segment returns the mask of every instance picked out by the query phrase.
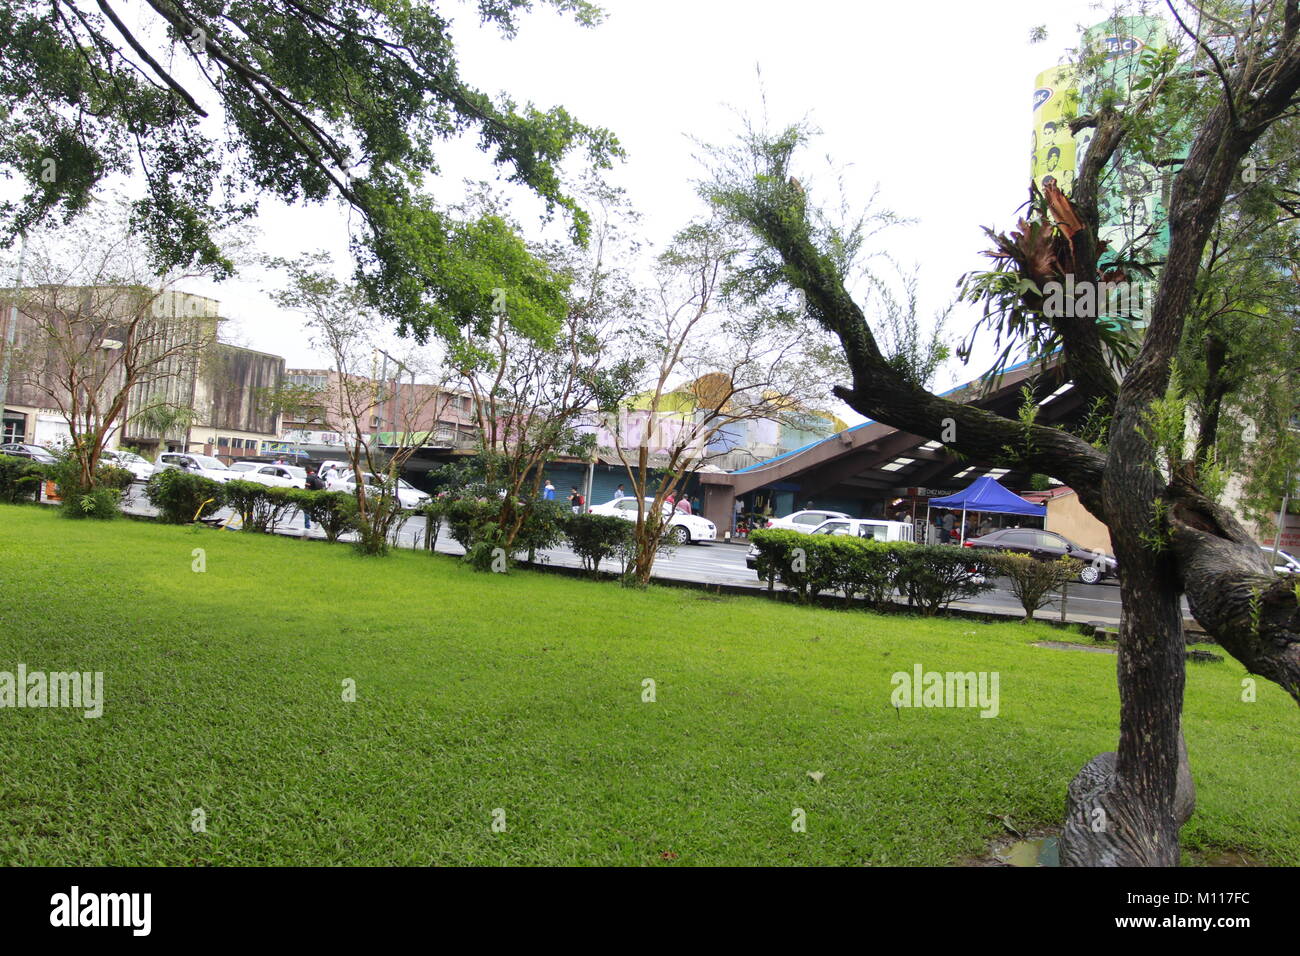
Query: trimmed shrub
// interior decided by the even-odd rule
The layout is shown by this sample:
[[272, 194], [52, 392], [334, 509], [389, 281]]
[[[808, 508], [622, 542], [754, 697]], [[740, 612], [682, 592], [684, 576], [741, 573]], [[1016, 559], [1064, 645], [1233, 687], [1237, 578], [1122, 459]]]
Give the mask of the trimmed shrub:
[[954, 601], [972, 597], [993, 589], [994, 585], [991, 578], [999, 572], [988, 557], [972, 549], [938, 545], [918, 545], [896, 553], [901, 558], [894, 585], [907, 597], [909, 604], [920, 609], [925, 615], [933, 615]]
[[563, 530], [571, 548], [580, 558], [584, 568], [594, 575], [598, 572], [601, 562], [609, 558], [629, 553], [634, 543], [635, 524], [619, 516], [587, 514], [574, 515], [570, 513], [564, 521]]
[[897, 576], [906, 553], [917, 546], [907, 542], [887, 542], [858, 538], [836, 536], [836, 540], [844, 542], [839, 548], [840, 555], [835, 582], [838, 589], [844, 592], [847, 604], [855, 595], [860, 596], [872, 607], [882, 608], [892, 604]]
[[241, 480], [233, 480], [225, 483], [223, 490], [225, 504], [240, 514], [242, 521], [242, 530], [261, 533], [274, 533], [280, 523], [298, 507], [290, 492], [298, 489], [267, 486], [259, 483]]
[[146, 484], [145, 494], [150, 503], [159, 509], [161, 520], [169, 523], [184, 524], [193, 522], [204, 512], [210, 514], [222, 507], [224, 500], [224, 486], [216, 481], [175, 468], [168, 468], [154, 474]]
[[356, 499], [351, 493], [337, 491], [286, 489], [288, 498], [296, 509], [313, 523], [321, 527], [329, 543], [336, 543], [342, 534], [354, 530], [357, 511]]
[[253, 530], [253, 513], [266, 488], [259, 483], [242, 480], [230, 480], [223, 485], [223, 502], [240, 516], [242, 523], [242, 530]]
[[[436, 496], [420, 509], [431, 537], [445, 526], [449, 535], [466, 551], [465, 560], [479, 570], [492, 570], [497, 548], [502, 548], [510, 527], [502, 522], [503, 498], [498, 495], [483, 495], [480, 488], [463, 495], [444, 493]], [[556, 546], [565, 539], [565, 520], [572, 514], [559, 501], [516, 501], [514, 518], [523, 517], [508, 550], [508, 557], [512, 560], [521, 554], [534, 555], [536, 551]], [[506, 520], [512, 520], [507, 511]]]
[[916, 546], [909, 543], [891, 543], [841, 535], [813, 535], [785, 529], [760, 529], [752, 533], [751, 542], [759, 549], [755, 567], [760, 576], [768, 580], [770, 589], [778, 581], [796, 592], [803, 601], [811, 600], [823, 592], [842, 591], [847, 604], [860, 595], [871, 605], [881, 607], [890, 603], [903, 554]]
[[22, 457], [0, 454], [0, 502], [13, 503], [24, 500], [38, 500], [42, 482], [49, 478], [49, 467]]
[[556, 500], [533, 500], [521, 503], [523, 519], [512, 543], [512, 550], [516, 555], [526, 553], [531, 559], [537, 551], [555, 547], [563, 543], [566, 537], [567, 520], [574, 517], [570, 507]]
[[1009, 579], [1010, 589], [1020, 602], [1025, 612], [1025, 621], [1032, 620], [1036, 611], [1047, 604], [1053, 591], [1058, 591], [1076, 577], [1083, 568], [1082, 562], [1066, 556], [1054, 561], [1041, 561], [1026, 554], [1007, 552], [1000, 552], [987, 557], [998, 574]]

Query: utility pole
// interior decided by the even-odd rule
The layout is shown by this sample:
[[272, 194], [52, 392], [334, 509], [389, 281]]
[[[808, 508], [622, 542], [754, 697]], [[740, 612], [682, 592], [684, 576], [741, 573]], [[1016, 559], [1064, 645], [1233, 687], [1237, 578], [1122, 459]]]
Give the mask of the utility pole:
[[1288, 470], [1285, 482], [1281, 507], [1278, 514], [1277, 525], [1273, 547], [1274, 557], [1273, 561], [1275, 565], [1279, 563], [1277, 559], [1277, 553], [1279, 549], [1283, 525], [1288, 509], [1290, 496], [1292, 488], [1293, 472]]
[[3, 439], [3, 408], [6, 403], [10, 374], [11, 355], [15, 342], [18, 319], [18, 297], [22, 289], [27, 240], [26, 234], [22, 233], [13, 303], [6, 331], [6, 342], [3, 359], [3, 367], [0, 371], [0, 439]]

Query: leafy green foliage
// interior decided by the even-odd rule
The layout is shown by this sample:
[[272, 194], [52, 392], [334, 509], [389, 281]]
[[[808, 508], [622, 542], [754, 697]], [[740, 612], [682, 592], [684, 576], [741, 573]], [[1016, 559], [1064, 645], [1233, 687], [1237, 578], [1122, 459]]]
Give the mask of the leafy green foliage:
[[322, 529], [328, 542], [335, 543], [342, 534], [355, 529], [357, 505], [355, 496], [346, 492], [321, 490], [287, 489], [289, 499], [300, 513]]
[[756, 572], [770, 582], [778, 581], [795, 591], [804, 602], [826, 592], [841, 591], [849, 603], [855, 595], [861, 595], [870, 606], [883, 607], [891, 603], [895, 588], [926, 614], [933, 614], [955, 600], [970, 597], [991, 589], [992, 568], [982, 555], [965, 549], [937, 546], [920, 546], [905, 542], [879, 542], [849, 536], [808, 534], [784, 529], [764, 529], [753, 532], [750, 539], [758, 549]]
[[952, 602], [973, 597], [993, 589], [996, 569], [983, 555], [974, 550], [940, 545], [913, 546], [904, 553], [895, 584], [913, 606], [919, 607], [924, 614], [932, 615]]
[[1010, 589], [1024, 608], [1026, 621], [1032, 620], [1035, 612], [1047, 604], [1053, 591], [1059, 591], [1078, 575], [1083, 566], [1080, 561], [1066, 557], [1050, 562], [1038, 560], [1028, 555], [1009, 552], [1000, 552], [983, 558], [995, 569], [997, 574], [1010, 580]]
[[39, 493], [41, 483], [49, 477], [48, 467], [27, 458], [0, 454], [0, 501], [11, 503], [23, 500], [34, 500]]
[[159, 511], [161, 521], [180, 525], [190, 523], [205, 514], [209, 515], [218, 510], [224, 504], [224, 490], [222, 484], [211, 479], [176, 468], [167, 468], [153, 475], [145, 486], [145, 496]]
[[294, 493], [301, 489], [273, 487], [254, 482], [233, 479], [223, 485], [223, 503], [234, 510], [241, 516], [242, 530], [261, 533], [274, 533], [281, 522], [299, 508], [300, 500]]
[[135, 477], [129, 470], [102, 463], [97, 466], [92, 484], [88, 488], [83, 479], [82, 454], [72, 447], [66, 447], [58, 453], [56, 463], [48, 466], [48, 477], [55, 482], [60, 501], [60, 513], [68, 517], [110, 520], [119, 516], [122, 492], [129, 488]]
[[627, 553], [632, 546], [635, 534], [635, 525], [620, 516], [590, 514], [570, 515], [563, 522], [564, 534], [571, 548], [583, 563], [583, 567], [595, 575], [603, 561], [620, 553]]
[[[496, 223], [463, 221], [419, 192], [417, 183], [439, 172], [438, 143], [471, 135], [505, 177], [540, 197], [548, 214], [563, 210], [576, 240], [585, 240], [589, 219], [563, 185], [560, 164], [578, 152], [592, 167], [606, 167], [622, 152], [611, 132], [582, 124], [563, 108], [543, 110], [467, 86], [458, 71], [451, 17], [438, 2], [388, 4], [385, 0], [257, 0], [214, 7], [197, 0], [176, 0], [117, 11], [105, 1], [97, 10], [68, 3], [13, 0], [0, 8], [0, 32], [7, 40], [0, 66], [0, 101], [12, 105], [0, 119], [0, 170], [26, 184], [22, 198], [0, 204], [0, 230], [6, 243], [39, 223], [78, 216], [110, 177], [138, 175], [148, 186], [132, 207], [133, 226], [148, 242], [156, 272], [201, 265], [223, 276], [235, 269], [216, 235], [222, 227], [252, 217], [262, 196], [293, 204], [344, 200], [359, 213], [354, 238], [362, 280], [374, 306], [418, 335], [455, 333], [454, 320], [480, 306], [492, 259], [477, 254], [501, 251]], [[532, 0], [480, 0], [479, 19], [511, 36]], [[600, 19], [595, 7], [578, 0], [548, 0], [548, 4], [588, 26]]]

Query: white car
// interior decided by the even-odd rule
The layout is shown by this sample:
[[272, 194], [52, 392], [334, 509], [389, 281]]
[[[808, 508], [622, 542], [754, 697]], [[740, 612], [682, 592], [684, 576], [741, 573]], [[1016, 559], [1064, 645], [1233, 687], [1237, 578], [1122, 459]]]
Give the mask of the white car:
[[235, 462], [230, 465], [230, 469], [237, 473], [235, 477], [241, 480], [251, 481], [274, 487], [288, 487], [305, 489], [307, 473], [304, 468], [290, 465], [270, 464], [258, 462]]
[[178, 469], [223, 483], [230, 480], [240, 477], [239, 473], [231, 471], [226, 465], [216, 458], [206, 455], [190, 453], [161, 453], [151, 474], [157, 474], [167, 469]]
[[[429, 500], [430, 496], [398, 477], [397, 482], [397, 494], [401, 508], [405, 510], [417, 509]], [[354, 475], [350, 472], [344, 473], [333, 472], [325, 480], [327, 489], [333, 491], [344, 491], [355, 494], [356, 486]], [[363, 475], [369, 490], [377, 491], [381, 485], [381, 479], [366, 471]]]
[[[678, 545], [717, 540], [717, 530], [715, 524], [699, 515], [689, 515], [682, 512], [673, 510], [665, 503], [663, 507], [664, 516], [672, 515], [667, 522], [672, 540]], [[626, 497], [589, 508], [589, 514], [612, 515], [635, 521], [638, 513], [637, 498]], [[654, 498], [645, 498], [646, 509], [653, 507]]]
[[1273, 561], [1275, 574], [1300, 574], [1300, 560], [1288, 553], [1279, 549], [1275, 553], [1272, 547], [1261, 546], [1261, 550]]
[[866, 519], [839, 518], [826, 521], [812, 530], [811, 534], [845, 535], [890, 542], [915, 542], [915, 526], [910, 522], [891, 521], [880, 519]]
[[154, 465], [143, 457], [134, 453], [119, 449], [104, 449], [101, 453], [101, 461], [106, 465], [130, 471], [137, 481], [147, 481], [154, 472]]
[[826, 521], [833, 519], [849, 519], [849, 515], [835, 511], [816, 509], [809, 509], [795, 512], [782, 518], [772, 518], [767, 520], [766, 529], [780, 529], [810, 532]]
[[[875, 540], [891, 542], [915, 542], [915, 527], [909, 522], [888, 521], [881, 519], [857, 519], [842, 517], [823, 522], [809, 533], [835, 535], [854, 536]], [[746, 556], [746, 566], [751, 570], [757, 570], [758, 545], [751, 545]]]

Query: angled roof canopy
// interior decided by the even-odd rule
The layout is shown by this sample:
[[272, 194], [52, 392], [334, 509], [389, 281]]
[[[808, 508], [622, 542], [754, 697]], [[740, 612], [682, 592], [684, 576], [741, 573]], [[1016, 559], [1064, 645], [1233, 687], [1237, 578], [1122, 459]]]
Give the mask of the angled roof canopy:
[[1046, 507], [1031, 502], [1006, 489], [995, 479], [986, 476], [977, 479], [963, 491], [949, 496], [930, 500], [928, 506], [973, 511], [1043, 517], [1046, 513]]

